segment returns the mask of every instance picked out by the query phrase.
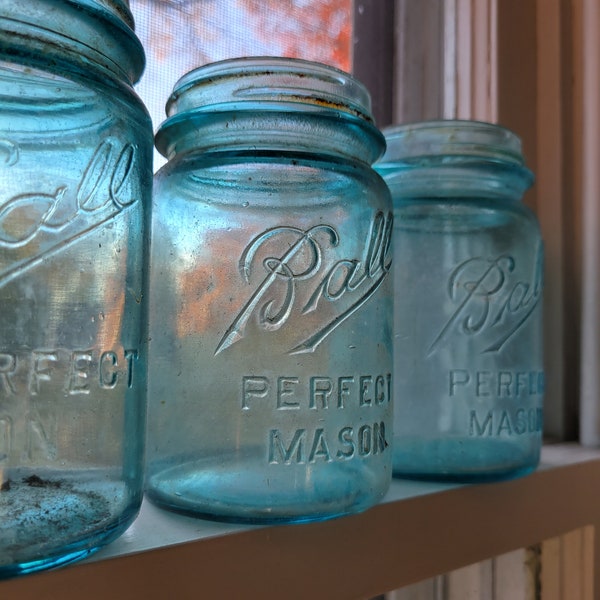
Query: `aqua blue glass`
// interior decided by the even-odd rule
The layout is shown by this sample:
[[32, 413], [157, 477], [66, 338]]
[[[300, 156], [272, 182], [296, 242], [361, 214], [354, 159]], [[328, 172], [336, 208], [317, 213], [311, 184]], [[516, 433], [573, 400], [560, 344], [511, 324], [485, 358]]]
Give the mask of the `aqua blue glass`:
[[510, 477], [529, 472], [538, 464], [542, 438], [544, 378], [542, 343], [542, 303], [543, 247], [536, 216], [521, 202], [534, 177], [524, 164], [519, 137], [498, 125], [470, 121], [435, 121], [389, 127], [384, 131], [388, 145], [385, 156], [376, 166], [392, 191], [395, 219], [394, 242], [395, 284], [394, 333], [394, 474], [398, 476], [469, 481]]
[[155, 177], [151, 245], [150, 282], [149, 410], [147, 493], [152, 501], [165, 508], [216, 519], [256, 522], [320, 520], [366, 509], [382, 498], [391, 480], [391, 444], [392, 290], [391, 265], [392, 205], [386, 185], [370, 165], [384, 151], [384, 138], [371, 121], [369, 96], [364, 87], [346, 73], [315, 63], [279, 58], [247, 58], [211, 64], [186, 74], [176, 85], [167, 107], [169, 117], [158, 130], [156, 146], [169, 160]]
[[143, 69], [145, 55], [133, 31], [133, 23], [126, 0], [0, 0], [0, 307], [0, 578], [57, 566], [85, 556], [122, 533], [139, 510], [142, 493], [145, 411], [143, 287], [144, 205], [149, 206], [152, 177], [152, 129], [148, 114], [131, 87]]

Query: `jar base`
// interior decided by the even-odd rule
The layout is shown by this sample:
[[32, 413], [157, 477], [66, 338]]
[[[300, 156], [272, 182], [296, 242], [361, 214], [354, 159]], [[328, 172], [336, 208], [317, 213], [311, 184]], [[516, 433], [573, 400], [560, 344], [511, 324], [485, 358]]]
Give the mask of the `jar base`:
[[[149, 478], [148, 499], [161, 508], [197, 517], [218, 521], [259, 524], [294, 523], [326, 520], [364, 511], [381, 499], [387, 490], [390, 482], [378, 482], [370, 469], [345, 464], [333, 467], [330, 463], [321, 471], [318, 467], [300, 470], [291, 465], [278, 465], [288, 471], [284, 475], [253, 471], [242, 464], [237, 464], [229, 468], [221, 463], [219, 470], [213, 464], [209, 466], [200, 461], [192, 461], [156, 472]], [[303, 489], [298, 490], [297, 485], [302, 485]]]
[[18, 478], [12, 473], [10, 479], [6, 478], [0, 493], [0, 580], [61, 566], [80, 560], [96, 551], [120, 535], [134, 519], [139, 509], [138, 503], [131, 503], [123, 510], [126, 494], [125, 483], [114, 481], [99, 483], [88, 478], [81, 480], [42, 473], [26, 475], [20, 473]]
[[496, 440], [474, 440], [466, 438], [459, 438], [439, 440], [421, 440], [400, 438], [394, 440], [393, 476], [397, 478], [464, 483], [471, 483], [511, 479], [527, 475], [536, 469], [539, 462], [541, 440], [527, 444]]

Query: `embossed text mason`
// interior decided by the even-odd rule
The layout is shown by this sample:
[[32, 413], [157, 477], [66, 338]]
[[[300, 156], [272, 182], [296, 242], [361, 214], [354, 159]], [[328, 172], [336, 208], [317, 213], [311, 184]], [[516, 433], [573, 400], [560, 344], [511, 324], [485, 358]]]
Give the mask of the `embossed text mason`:
[[333, 68], [297, 60], [267, 58], [226, 61], [198, 69], [178, 82], [168, 105], [169, 117], [157, 134], [157, 146], [170, 161], [157, 175], [152, 227], [150, 328], [148, 497], [164, 507], [217, 518], [253, 521], [289, 521], [323, 519], [365, 509], [383, 497], [391, 476], [391, 290], [391, 239], [393, 228], [389, 191], [370, 165], [383, 151], [383, 138], [371, 121], [367, 90], [348, 75]]

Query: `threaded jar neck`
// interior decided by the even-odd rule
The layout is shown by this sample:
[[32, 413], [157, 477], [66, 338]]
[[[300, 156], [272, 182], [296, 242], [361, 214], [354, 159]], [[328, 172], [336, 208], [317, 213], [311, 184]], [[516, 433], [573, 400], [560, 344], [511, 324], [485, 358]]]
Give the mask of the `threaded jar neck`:
[[464, 120], [439, 120], [387, 127], [383, 131], [387, 144], [386, 153], [374, 167], [383, 176], [395, 197], [437, 197], [444, 196], [459, 197], [487, 196], [491, 197], [520, 198], [532, 184], [534, 179], [533, 173], [525, 166], [520, 138], [510, 130], [495, 124]]
[[88, 65], [95, 65], [108, 70], [116, 77], [131, 85], [139, 80], [145, 65], [145, 58], [142, 46], [134, 31], [134, 21], [127, 0], [29, 0], [22, 2], [11, 0], [0, 0], [0, 53], [26, 60], [36, 57], [49, 62], [67, 60]]
[[374, 125], [369, 94], [365, 87], [350, 75], [333, 67], [297, 59], [265, 57], [235, 59], [209, 64], [188, 73], [177, 82], [166, 107], [167, 119], [157, 132], [156, 143], [160, 153], [170, 158], [176, 153], [184, 150], [219, 151], [242, 151], [249, 148], [260, 151], [286, 151], [294, 148], [312, 152], [323, 152], [359, 159], [370, 164], [380, 156], [384, 148], [383, 136]]

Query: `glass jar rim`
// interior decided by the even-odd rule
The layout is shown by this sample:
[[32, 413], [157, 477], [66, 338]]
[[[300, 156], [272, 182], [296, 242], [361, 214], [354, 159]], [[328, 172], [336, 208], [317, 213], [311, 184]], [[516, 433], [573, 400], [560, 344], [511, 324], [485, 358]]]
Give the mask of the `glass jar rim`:
[[386, 139], [387, 149], [379, 164], [407, 161], [412, 162], [417, 159], [441, 156], [460, 156], [507, 163], [525, 168], [521, 139], [512, 131], [500, 125], [482, 121], [451, 119], [447, 120], [434, 120], [388, 126], [382, 130]]
[[55, 0], [52, 12], [48, 13], [40, 0], [28, 0], [15, 9], [13, 0], [0, 0], [0, 43], [18, 50], [17, 54], [55, 57], [67, 52], [106, 69], [131, 85], [138, 81], [145, 67], [145, 55], [141, 42], [135, 34], [134, 19], [129, 6], [129, 0]]
[[397, 197], [479, 196], [486, 195], [501, 198], [520, 198], [534, 182], [534, 175], [526, 165], [522, 154], [520, 138], [512, 131], [502, 126], [481, 121], [467, 120], [434, 120], [390, 126], [383, 130], [387, 146], [385, 154], [374, 166]]
[[84, 5], [92, 9], [106, 14], [110, 14], [124, 22], [125, 25], [133, 30], [134, 28], [134, 20], [130, 8], [130, 0], [75, 0], [76, 4]]
[[365, 86], [351, 75], [333, 66], [301, 59], [270, 56], [258, 56], [228, 59], [208, 64], [192, 70], [178, 80], [166, 105], [166, 113], [169, 118], [184, 112], [255, 109], [262, 110], [300, 110], [300, 106], [321, 110], [336, 110], [359, 117], [373, 124], [370, 95]]

